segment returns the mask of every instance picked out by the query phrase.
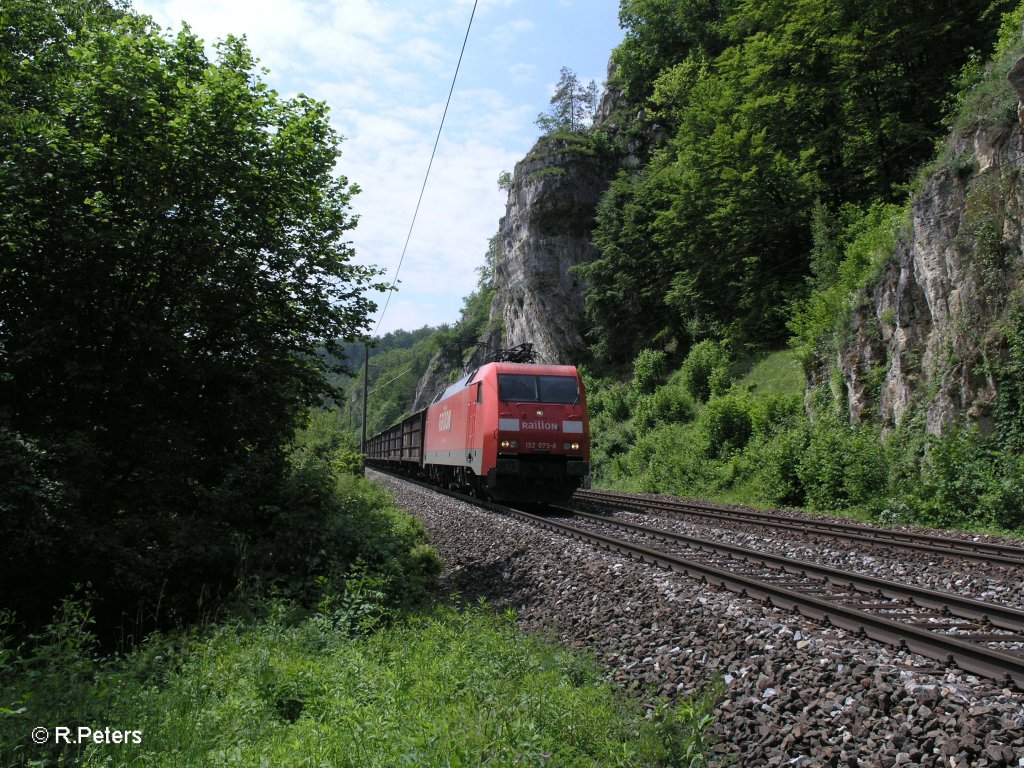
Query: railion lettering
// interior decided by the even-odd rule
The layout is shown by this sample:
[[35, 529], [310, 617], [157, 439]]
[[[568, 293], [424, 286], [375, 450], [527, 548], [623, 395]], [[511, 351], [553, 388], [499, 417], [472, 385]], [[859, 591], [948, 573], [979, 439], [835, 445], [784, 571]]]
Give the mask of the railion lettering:
[[557, 422], [536, 421], [521, 421], [521, 429], [528, 430], [544, 430], [559, 431], [559, 426]]

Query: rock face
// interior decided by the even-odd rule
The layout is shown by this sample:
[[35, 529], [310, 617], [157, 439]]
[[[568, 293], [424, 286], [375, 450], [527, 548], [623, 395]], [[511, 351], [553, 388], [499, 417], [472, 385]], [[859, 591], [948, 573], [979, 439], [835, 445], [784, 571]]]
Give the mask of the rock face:
[[623, 156], [620, 146], [612, 151], [612, 139], [621, 131], [613, 117], [623, 98], [615, 89], [605, 87], [593, 124], [607, 140], [598, 143], [585, 137], [542, 137], [528, 155], [515, 166], [505, 214], [498, 227], [504, 253], [495, 267], [495, 297], [491, 312], [491, 326], [504, 327], [506, 347], [526, 342], [533, 343], [541, 363], [578, 363], [585, 349], [582, 333], [585, 327], [584, 288], [579, 277], [570, 272], [570, 267], [593, 260], [598, 254], [591, 242], [596, 205], [619, 169], [639, 163], [631, 146]]
[[499, 223], [504, 256], [497, 264], [495, 278], [496, 297], [492, 309], [492, 323], [499, 319], [505, 330], [505, 342], [509, 347], [525, 342], [533, 343], [540, 363], [577, 363], [585, 347], [581, 332], [584, 325], [584, 297], [580, 278], [569, 271], [571, 267], [595, 259], [597, 252], [590, 243], [596, 205], [619, 164], [606, 157], [586, 152], [582, 146], [560, 139], [545, 138], [515, 168], [505, 216]]
[[1016, 94], [1018, 98], [1018, 116], [1021, 123], [1024, 124], [1024, 58], [1017, 61], [1010, 69], [1007, 74], [1007, 79]]
[[963, 414], [985, 429], [997, 392], [988, 362], [997, 360], [1006, 348], [1001, 326], [1006, 320], [1011, 294], [1021, 287], [1024, 262], [1024, 231], [1021, 215], [1024, 198], [1024, 130], [1017, 124], [978, 128], [971, 133], [952, 139], [952, 161], [929, 177], [912, 202], [912, 221], [871, 295], [865, 296], [855, 317], [852, 338], [836, 361], [846, 386], [851, 421], [857, 422], [871, 412], [886, 426], [896, 425], [911, 411], [925, 414], [927, 433], [937, 434]]

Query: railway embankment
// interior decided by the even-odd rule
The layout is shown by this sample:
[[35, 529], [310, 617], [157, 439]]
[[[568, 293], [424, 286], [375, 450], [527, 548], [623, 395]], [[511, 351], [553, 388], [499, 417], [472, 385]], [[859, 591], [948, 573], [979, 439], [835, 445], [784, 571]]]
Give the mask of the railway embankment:
[[[483, 597], [498, 607], [514, 607], [524, 628], [556, 635], [565, 645], [590, 652], [604, 665], [608, 676], [646, 700], [687, 698], [721, 681], [721, 698], [715, 713], [715, 763], [748, 766], [804, 765], [865, 766], [1024, 766], [1024, 694], [1003, 685], [757, 601], [572, 540], [397, 480], [381, 477], [403, 507], [421, 519], [444, 562], [443, 585], [467, 602]], [[868, 571], [875, 560], [888, 571], [935, 571], [938, 582], [960, 580], [956, 567], [912, 560], [903, 565], [869, 552], [858, 557]], [[988, 588], [1007, 594], [1014, 572], [981, 571]], [[824, 558], [834, 561], [836, 553], [804, 542], [797, 545], [805, 558], [820, 550]]]

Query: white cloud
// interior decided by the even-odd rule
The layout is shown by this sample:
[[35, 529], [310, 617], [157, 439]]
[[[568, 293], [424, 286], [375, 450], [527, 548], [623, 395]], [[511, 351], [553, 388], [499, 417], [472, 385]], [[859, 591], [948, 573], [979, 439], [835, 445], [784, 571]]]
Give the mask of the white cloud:
[[[329, 104], [334, 128], [345, 137], [338, 170], [363, 190], [352, 201], [361, 221], [351, 235], [360, 262], [385, 266], [392, 280], [414, 212], [474, 0], [246, 0], [134, 0], [137, 8], [173, 30], [185, 19], [208, 44], [229, 34], [244, 34], [253, 52], [270, 71], [267, 82], [286, 98], [300, 91]], [[504, 212], [505, 196], [496, 186], [498, 172], [511, 169], [535, 140], [534, 116], [548, 105], [534, 92], [516, 89], [537, 84], [536, 73], [555, 74], [558, 66], [536, 58], [536, 51], [553, 49], [541, 39], [552, 27], [546, 16], [555, 5], [517, 0], [481, 0], [423, 202], [401, 273], [401, 291], [392, 297], [380, 331], [456, 320], [462, 298], [476, 287], [476, 267], [482, 264], [488, 240]]]
[[536, 26], [533, 22], [527, 19], [518, 19], [495, 27], [487, 37], [489, 45], [505, 48], [515, 44], [517, 38], [524, 33], [531, 30]]
[[[417, 326], [402, 325], [403, 319], [416, 314], [415, 305], [431, 306], [443, 300], [451, 309], [437, 316], [439, 322], [456, 320], [461, 299], [476, 287], [476, 268], [483, 263], [489, 237], [496, 231], [498, 219], [504, 212], [504, 196], [496, 186], [496, 169], [512, 167], [517, 158], [513, 152], [478, 140], [455, 144], [442, 139], [400, 273], [400, 290], [391, 300], [382, 330]], [[366, 213], [354, 236], [362, 259], [388, 268], [388, 281], [394, 278], [422, 184], [426, 155], [409, 146], [372, 165], [376, 176], [354, 202], [356, 210]], [[410, 173], [406, 165], [413, 165], [419, 173]], [[362, 178], [353, 171], [348, 171], [353, 178]]]
[[519, 62], [509, 67], [507, 71], [512, 81], [517, 84], [523, 84], [532, 81], [536, 76], [537, 69], [536, 65], [523, 62]]

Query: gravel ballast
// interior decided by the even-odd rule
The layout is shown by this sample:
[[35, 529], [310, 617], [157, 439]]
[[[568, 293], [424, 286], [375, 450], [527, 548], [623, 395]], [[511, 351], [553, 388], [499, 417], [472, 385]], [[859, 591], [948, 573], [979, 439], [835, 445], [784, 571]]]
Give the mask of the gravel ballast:
[[617, 516], [626, 521], [752, 549], [912, 585], [1024, 609], [1024, 579], [1020, 569], [1012, 566], [945, 557], [936, 554], [901, 550], [881, 544], [873, 547], [863, 543], [853, 544], [818, 534], [797, 534], [793, 532], [764, 529], [742, 524], [730, 529], [721, 528], [688, 519], [684, 516], [650, 515], [624, 511]]
[[646, 700], [694, 696], [718, 676], [725, 688], [715, 714], [715, 764], [742, 766], [1000, 766], [1024, 766], [1024, 694], [931, 661], [671, 573], [599, 549], [384, 475], [367, 473], [393, 491], [400, 506], [421, 519], [444, 562], [443, 585], [469, 603], [482, 596], [499, 608], [514, 607], [524, 628], [553, 634], [569, 647], [588, 650], [608, 669], [608, 676]]

